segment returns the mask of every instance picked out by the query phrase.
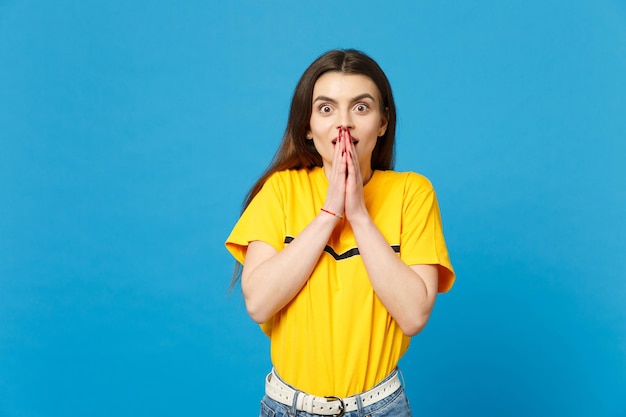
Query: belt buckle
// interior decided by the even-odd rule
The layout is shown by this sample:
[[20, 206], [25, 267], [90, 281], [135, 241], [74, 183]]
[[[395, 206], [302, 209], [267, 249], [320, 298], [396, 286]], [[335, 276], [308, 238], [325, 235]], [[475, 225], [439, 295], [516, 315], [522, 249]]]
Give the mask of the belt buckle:
[[339, 397], [333, 396], [326, 396], [323, 398], [325, 398], [330, 401], [339, 401], [340, 405], [340, 410], [339, 414], [336, 414], [332, 416], [338, 417], [342, 417], [345, 413], [345, 405], [343, 399]]

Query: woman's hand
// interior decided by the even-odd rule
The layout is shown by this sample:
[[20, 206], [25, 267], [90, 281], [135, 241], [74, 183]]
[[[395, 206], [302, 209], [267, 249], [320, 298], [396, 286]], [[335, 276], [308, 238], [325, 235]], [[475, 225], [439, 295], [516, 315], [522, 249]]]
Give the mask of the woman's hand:
[[369, 216], [364, 200], [363, 184], [363, 180], [360, 169], [356, 148], [352, 141], [349, 131], [346, 131], [347, 140], [345, 145], [347, 153], [346, 163], [347, 175], [346, 180], [345, 203], [345, 216], [350, 223], [368, 218]]
[[349, 132], [344, 132], [344, 128], [339, 128], [338, 137], [337, 142], [335, 146], [333, 158], [332, 167], [326, 199], [323, 208], [340, 216], [344, 214], [345, 209], [345, 205], [347, 166], [348, 152], [346, 148], [349, 139]]
[[352, 142], [352, 138], [349, 130], [344, 128], [339, 128], [338, 137], [334, 152], [332, 167], [326, 199], [323, 208], [338, 215], [344, 215], [347, 220], [351, 223], [362, 219], [367, 219], [369, 215], [364, 201], [363, 182], [355, 146]]

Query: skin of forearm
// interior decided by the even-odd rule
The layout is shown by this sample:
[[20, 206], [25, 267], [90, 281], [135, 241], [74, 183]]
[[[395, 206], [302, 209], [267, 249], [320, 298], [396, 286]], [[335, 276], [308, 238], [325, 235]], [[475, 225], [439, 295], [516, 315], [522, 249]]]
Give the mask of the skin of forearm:
[[305, 284], [312, 272], [339, 219], [321, 211], [308, 226], [290, 243], [282, 251], [277, 252], [271, 247], [263, 249], [264, 253], [259, 256], [248, 251], [242, 273], [242, 288], [247, 310], [252, 319], [259, 323], [264, 323], [293, 299]]
[[359, 220], [351, 222], [361, 257], [363, 261], [371, 283], [377, 296], [406, 335], [412, 336], [420, 332], [426, 324], [433, 306], [436, 294], [429, 293], [427, 286], [422, 277], [398, 257], [372, 220], [368, 215], [363, 215]]

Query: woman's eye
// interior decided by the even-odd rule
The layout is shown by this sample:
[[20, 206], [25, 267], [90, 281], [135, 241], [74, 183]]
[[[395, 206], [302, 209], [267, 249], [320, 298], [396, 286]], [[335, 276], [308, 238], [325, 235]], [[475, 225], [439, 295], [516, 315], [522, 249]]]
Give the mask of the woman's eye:
[[324, 104], [319, 107], [319, 111], [322, 113], [328, 113], [332, 111], [332, 107], [331, 106], [327, 104]]
[[370, 109], [368, 105], [363, 103], [360, 103], [355, 106], [355, 110], [359, 112], [365, 112]]

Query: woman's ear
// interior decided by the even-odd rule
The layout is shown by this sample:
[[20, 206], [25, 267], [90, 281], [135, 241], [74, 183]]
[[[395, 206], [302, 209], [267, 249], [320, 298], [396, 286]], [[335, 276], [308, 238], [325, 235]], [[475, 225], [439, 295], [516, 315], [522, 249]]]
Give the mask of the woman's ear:
[[389, 113], [389, 109], [390, 108], [386, 107], [384, 112], [382, 115], [381, 120], [381, 124], [378, 131], [378, 137], [382, 137], [386, 132], [387, 127], [388, 125]]
[[314, 139], [313, 138], [312, 134], [310, 130], [307, 130], [306, 137], [306, 139], [310, 140]]

